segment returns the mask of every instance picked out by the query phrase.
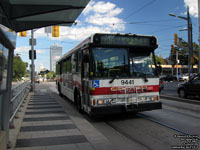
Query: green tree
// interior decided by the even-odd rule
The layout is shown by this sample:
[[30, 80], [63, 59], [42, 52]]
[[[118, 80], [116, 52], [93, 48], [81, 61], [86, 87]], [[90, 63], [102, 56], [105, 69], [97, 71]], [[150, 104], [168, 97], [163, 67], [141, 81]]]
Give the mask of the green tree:
[[160, 63], [161, 64], [165, 64], [165, 60], [164, 59], [161, 55], [159, 56], [155, 55], [156, 63], [158, 64], [159, 61]]
[[[179, 38], [179, 41], [181, 41], [179, 45], [175, 47], [175, 50], [178, 51], [178, 58], [180, 61], [179, 65], [180, 64], [183, 65], [187, 65], [188, 63], [188, 42], [185, 42], [183, 39]], [[195, 65], [198, 64], [198, 47], [199, 49], [198, 43], [197, 45], [194, 41], [193, 46], [193, 51], [194, 63]], [[176, 52], [175, 54], [171, 53], [170, 54], [170, 59], [174, 65], [176, 62]]]
[[47, 79], [54, 79], [56, 75], [56, 73], [52, 71], [50, 72], [48, 72], [47, 77]]
[[22, 76], [23, 77], [26, 73], [26, 63], [22, 61], [20, 57], [18, 56], [14, 56], [13, 63], [13, 80], [20, 80]]

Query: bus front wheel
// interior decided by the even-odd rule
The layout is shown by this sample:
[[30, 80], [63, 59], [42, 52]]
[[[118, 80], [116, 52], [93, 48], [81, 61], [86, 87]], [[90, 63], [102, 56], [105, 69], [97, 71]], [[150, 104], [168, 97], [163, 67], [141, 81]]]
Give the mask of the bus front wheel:
[[75, 103], [76, 101], [76, 106], [79, 112], [82, 113], [83, 113], [81, 99], [81, 97], [79, 93], [76, 93], [76, 94], [75, 98], [76, 96]]

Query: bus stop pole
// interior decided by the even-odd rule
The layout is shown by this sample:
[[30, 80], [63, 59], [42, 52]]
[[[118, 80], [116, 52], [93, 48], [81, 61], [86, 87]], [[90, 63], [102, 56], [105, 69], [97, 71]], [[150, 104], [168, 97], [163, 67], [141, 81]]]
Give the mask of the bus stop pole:
[[34, 32], [35, 31], [31, 30], [31, 65], [32, 63], [31, 68], [31, 92], [34, 92], [35, 88], [35, 72], [34, 57], [34, 34], [33, 36]]

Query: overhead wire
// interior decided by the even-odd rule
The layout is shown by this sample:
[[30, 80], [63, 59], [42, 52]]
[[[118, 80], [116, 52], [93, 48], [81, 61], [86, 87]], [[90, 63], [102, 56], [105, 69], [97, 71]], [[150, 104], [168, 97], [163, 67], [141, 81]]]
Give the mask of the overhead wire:
[[134, 15], [142, 10], [148, 6], [154, 3], [156, 0], [153, 0], [148, 3], [144, 5], [138, 9], [136, 10], [126, 17], [122, 18], [125, 20], [130, 17]]

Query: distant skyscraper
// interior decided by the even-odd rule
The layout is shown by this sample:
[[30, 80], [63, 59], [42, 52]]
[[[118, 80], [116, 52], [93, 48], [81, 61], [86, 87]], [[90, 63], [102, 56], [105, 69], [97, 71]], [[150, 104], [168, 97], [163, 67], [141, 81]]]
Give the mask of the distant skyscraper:
[[56, 69], [56, 62], [62, 55], [62, 47], [58, 45], [55, 45], [55, 44], [51, 46], [50, 49], [50, 71], [54, 71], [55, 73]]

